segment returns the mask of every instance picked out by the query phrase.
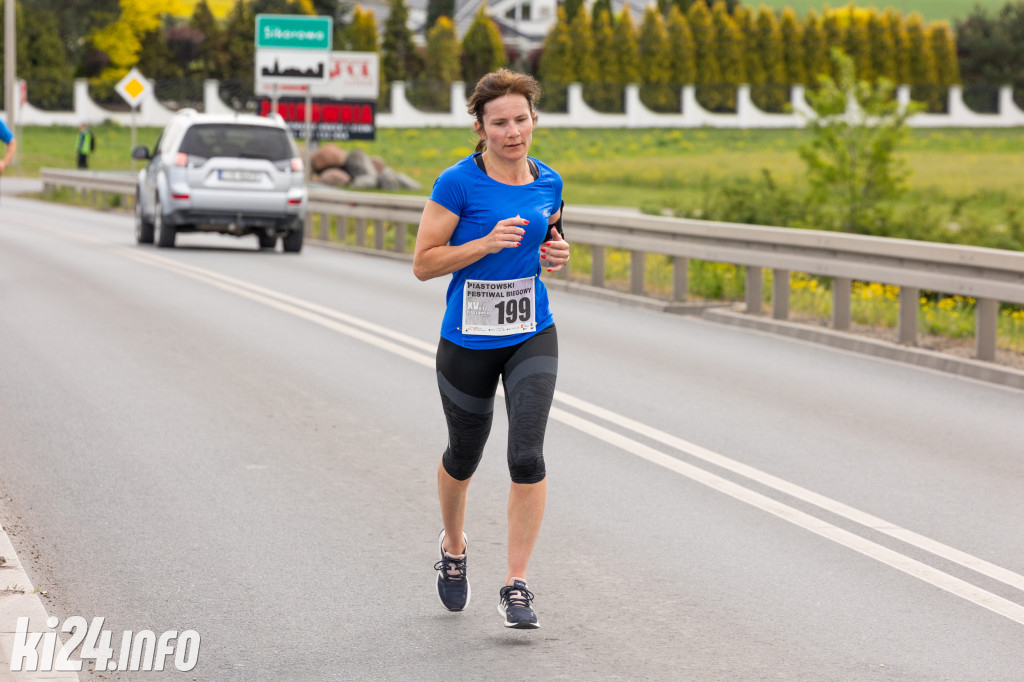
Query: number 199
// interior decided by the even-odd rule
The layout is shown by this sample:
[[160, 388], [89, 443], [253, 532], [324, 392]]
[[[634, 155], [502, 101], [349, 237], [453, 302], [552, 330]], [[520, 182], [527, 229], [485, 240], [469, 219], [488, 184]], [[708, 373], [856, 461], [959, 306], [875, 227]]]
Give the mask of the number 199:
[[529, 320], [531, 312], [531, 304], [529, 298], [526, 297], [518, 299], [510, 299], [504, 302], [500, 302], [494, 305], [498, 312], [499, 322], [501, 325], [514, 323], [518, 320]]

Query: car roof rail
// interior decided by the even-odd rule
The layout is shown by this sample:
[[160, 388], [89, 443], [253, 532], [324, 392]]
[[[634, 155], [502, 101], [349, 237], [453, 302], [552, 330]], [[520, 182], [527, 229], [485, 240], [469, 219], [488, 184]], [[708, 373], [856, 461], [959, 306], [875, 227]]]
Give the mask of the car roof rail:
[[265, 117], [266, 118], [277, 122], [282, 124], [286, 123], [283, 117], [279, 112], [274, 111], [272, 112], [268, 112]]
[[177, 112], [177, 115], [182, 116], [189, 117], [198, 115], [198, 110], [189, 107], [181, 109]]

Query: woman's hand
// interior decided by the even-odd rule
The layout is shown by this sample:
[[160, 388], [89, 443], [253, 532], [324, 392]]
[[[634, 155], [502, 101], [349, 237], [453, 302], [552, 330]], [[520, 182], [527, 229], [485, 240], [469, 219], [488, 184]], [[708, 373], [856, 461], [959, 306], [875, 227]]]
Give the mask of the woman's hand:
[[482, 238], [483, 245], [487, 253], [496, 253], [505, 248], [519, 247], [525, 231], [519, 225], [526, 225], [530, 222], [517, 215], [515, 217], [504, 219], [498, 222], [489, 234]]
[[485, 236], [457, 246], [450, 246], [449, 242], [459, 221], [460, 217], [434, 201], [427, 200], [417, 233], [413, 265], [413, 271], [416, 277], [422, 281], [452, 273], [477, 261], [489, 254], [496, 253], [506, 248], [514, 248], [519, 246], [525, 231], [520, 225], [526, 225], [529, 221], [518, 216], [499, 221], [491, 231]]
[[570, 245], [559, 234], [557, 228], [551, 225], [550, 230], [551, 239], [543, 243], [540, 249], [540, 257], [543, 265], [546, 265], [548, 272], [558, 272], [568, 262], [570, 253]]

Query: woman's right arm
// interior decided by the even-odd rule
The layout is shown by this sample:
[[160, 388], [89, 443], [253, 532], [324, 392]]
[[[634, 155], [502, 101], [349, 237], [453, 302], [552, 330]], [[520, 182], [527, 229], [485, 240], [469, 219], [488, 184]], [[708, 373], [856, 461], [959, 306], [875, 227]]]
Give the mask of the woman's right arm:
[[491, 232], [483, 237], [454, 247], [448, 244], [459, 221], [459, 216], [436, 202], [428, 200], [424, 209], [418, 229], [413, 262], [413, 272], [419, 280], [424, 281], [452, 273], [477, 261], [486, 255], [497, 252], [504, 248], [518, 247], [525, 231], [518, 226], [529, 222], [517, 216], [499, 221]]

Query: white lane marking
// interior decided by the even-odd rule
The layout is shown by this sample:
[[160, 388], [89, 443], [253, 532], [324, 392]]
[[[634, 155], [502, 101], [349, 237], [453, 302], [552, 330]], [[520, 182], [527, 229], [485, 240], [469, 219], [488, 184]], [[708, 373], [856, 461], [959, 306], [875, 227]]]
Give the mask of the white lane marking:
[[[1024, 607], [979, 587], [700, 468], [696, 467], [557, 407], [552, 407], [551, 418], [628, 452], [856, 551], [1016, 622], [1024, 625]], [[568, 405], [761, 483], [778, 491], [805, 501], [1015, 587], [1024, 586], [1024, 577], [910, 531], [681, 439], [564, 393], [556, 391], [556, 398]], [[376, 336], [380, 334], [417, 348], [433, 351], [433, 347], [414, 338], [338, 311], [207, 270], [125, 247], [119, 247], [118, 253], [134, 260], [179, 273], [320, 325], [426, 366], [434, 368], [434, 359]]]
[[552, 418], [664, 468], [668, 469], [713, 489], [858, 552], [1024, 625], [1024, 607], [935, 568], [857, 535], [712, 473], [689, 464], [606, 428], [558, 408], [552, 408]]
[[914, 532], [852, 507], [690, 442], [572, 396], [556, 391], [556, 399], [572, 407], [608, 422], [742, 476], [785, 494], [823, 509], [839, 516], [966, 567], [976, 572], [1024, 591], [1024, 576]]
[[175, 270], [226, 285], [250, 291], [254, 293], [313, 313], [327, 318], [337, 320], [354, 327], [359, 327], [383, 337], [392, 339], [432, 354], [436, 351], [436, 347], [418, 339], [377, 324], [341, 312], [334, 309], [241, 280], [190, 265], [154, 254], [142, 252], [130, 247], [122, 247], [122, 254], [129, 258]]
[[[330, 316], [314, 311], [318, 309], [330, 310], [309, 302], [303, 308], [291, 302], [267, 295], [261, 292], [262, 287], [253, 285], [192, 266], [184, 265], [170, 259], [138, 254], [126, 248], [120, 254], [133, 260], [169, 270], [248, 299], [290, 314], [351, 337], [418, 363], [433, 367], [435, 363], [433, 358], [387, 340], [368, 332], [332, 318], [342, 318], [347, 322], [359, 319], [336, 312]], [[362, 327], [375, 328], [379, 326], [371, 323], [360, 321]], [[411, 338], [397, 332], [392, 332], [390, 336]], [[284, 295], [278, 295], [282, 298], [296, 300]]]

